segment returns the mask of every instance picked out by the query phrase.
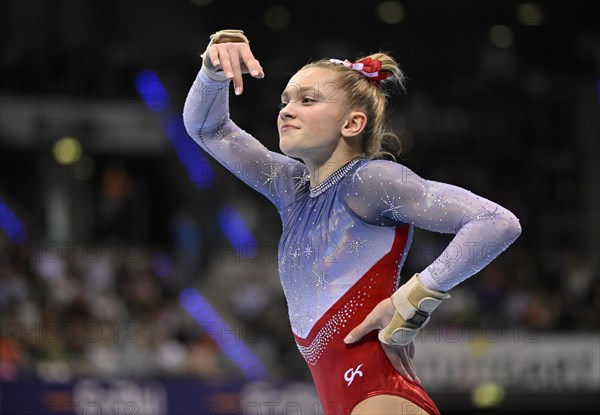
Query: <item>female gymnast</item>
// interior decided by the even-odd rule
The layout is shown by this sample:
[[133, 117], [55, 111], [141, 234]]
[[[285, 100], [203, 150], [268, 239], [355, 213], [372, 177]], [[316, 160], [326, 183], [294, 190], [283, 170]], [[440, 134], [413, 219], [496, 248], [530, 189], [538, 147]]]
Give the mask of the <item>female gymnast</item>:
[[[517, 238], [521, 231], [518, 219], [509, 210], [459, 187], [422, 178], [397, 162], [374, 159], [380, 154], [382, 140], [392, 134], [385, 125], [386, 97], [383, 84], [389, 83], [402, 88], [403, 74], [392, 58], [380, 52], [354, 63], [347, 60], [329, 59], [309, 63], [292, 76], [282, 94], [277, 123], [282, 154], [270, 151], [229, 119], [228, 90], [232, 79], [236, 96], [243, 92], [242, 73], [263, 79], [264, 70], [253, 55], [242, 30], [223, 30], [212, 35], [200, 70], [190, 90], [184, 108], [184, 120], [188, 133], [203, 149], [251, 187], [266, 196], [277, 207], [283, 226], [278, 252], [280, 278], [287, 301], [291, 326], [299, 349], [310, 368], [325, 414], [436, 414], [440, 412], [421, 386], [412, 364], [415, 334], [427, 323], [431, 312], [448, 296], [446, 292], [488, 264]], [[414, 226], [432, 231], [456, 234], [450, 244], [434, 262], [399, 287], [399, 273], [408, 251]]]

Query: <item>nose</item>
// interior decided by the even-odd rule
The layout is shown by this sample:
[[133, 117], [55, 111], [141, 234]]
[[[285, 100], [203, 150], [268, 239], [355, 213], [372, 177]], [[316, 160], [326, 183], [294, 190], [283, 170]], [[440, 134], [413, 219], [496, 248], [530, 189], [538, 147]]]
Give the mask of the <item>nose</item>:
[[290, 108], [290, 104], [287, 104], [285, 107], [280, 110], [279, 115], [279, 117], [283, 120], [296, 118], [293, 112]]

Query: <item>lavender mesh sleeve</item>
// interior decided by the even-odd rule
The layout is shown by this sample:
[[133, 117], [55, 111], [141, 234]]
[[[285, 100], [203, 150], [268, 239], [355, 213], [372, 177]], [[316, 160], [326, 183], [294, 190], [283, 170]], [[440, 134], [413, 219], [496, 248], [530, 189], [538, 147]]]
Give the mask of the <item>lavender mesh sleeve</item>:
[[519, 222], [515, 215], [501, 206], [460, 187], [429, 180], [425, 180], [406, 167], [389, 161], [373, 161], [358, 169], [349, 183], [344, 202], [355, 214], [368, 223], [383, 226], [391, 226], [401, 223], [408, 223], [417, 227], [437, 232], [456, 234], [451, 242], [438, 258], [420, 273], [424, 284], [434, 290], [447, 291], [480, 270], [500, 254], [520, 235], [521, 229]]
[[303, 164], [284, 155], [270, 151], [261, 143], [252, 136], [237, 126], [229, 117], [228, 91], [230, 81], [217, 81], [210, 79], [202, 69], [198, 74], [188, 94], [183, 111], [184, 122], [189, 135], [209, 154], [244, 182], [267, 197], [280, 210], [294, 201], [295, 187], [307, 177], [307, 169]]

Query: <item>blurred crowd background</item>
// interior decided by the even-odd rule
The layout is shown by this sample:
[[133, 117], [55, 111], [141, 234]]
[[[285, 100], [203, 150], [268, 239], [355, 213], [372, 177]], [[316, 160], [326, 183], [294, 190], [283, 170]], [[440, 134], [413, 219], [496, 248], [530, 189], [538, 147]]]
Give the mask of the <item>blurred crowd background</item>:
[[[247, 80], [243, 96], [230, 99], [232, 119], [274, 151], [278, 151], [275, 121], [280, 94], [290, 76], [307, 61], [324, 57], [347, 59], [382, 49], [396, 57], [408, 78], [406, 94], [393, 93], [389, 119], [402, 140], [401, 162], [426, 178], [456, 184], [506, 206], [520, 218], [524, 234], [492, 264], [453, 291], [453, 297], [429, 324], [493, 325], [544, 332], [598, 332], [600, 319], [599, 245], [600, 179], [600, 3], [593, 1], [457, 1], [295, 2], [183, 0], [170, 1], [10, 0], [0, 4], [0, 224], [0, 308], [2, 327], [0, 342], [0, 377], [7, 382], [31, 374], [49, 380], [67, 380], [79, 375], [192, 376], [214, 383], [243, 377], [209, 334], [180, 306], [179, 293], [187, 287], [196, 288], [235, 331], [265, 363], [270, 379], [309, 379], [309, 373], [293, 343], [277, 273], [276, 248], [281, 227], [275, 208], [210, 159], [215, 181], [204, 188], [196, 186], [161, 122], [162, 113], [149, 110], [135, 85], [141, 71], [153, 71], [169, 93], [168, 109], [179, 116], [210, 34], [222, 28], [243, 28], [266, 72], [265, 80]], [[413, 247], [402, 274], [404, 279], [431, 263], [451, 237], [416, 230]], [[230, 244], [220, 219], [224, 206], [237, 210], [260, 249], [250, 255]]]

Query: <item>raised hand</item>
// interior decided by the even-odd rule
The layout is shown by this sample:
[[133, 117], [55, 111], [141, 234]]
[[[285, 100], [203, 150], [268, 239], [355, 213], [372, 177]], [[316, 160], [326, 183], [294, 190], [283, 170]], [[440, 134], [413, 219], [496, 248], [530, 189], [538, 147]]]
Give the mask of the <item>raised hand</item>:
[[264, 71], [260, 63], [254, 56], [251, 50], [247, 39], [241, 31], [233, 30], [226, 30], [215, 33], [211, 38], [211, 42], [203, 56], [205, 60], [205, 66], [213, 72], [222, 70], [225, 78], [233, 81], [235, 94], [240, 95], [243, 91], [243, 85], [242, 74], [249, 73], [252, 77], [260, 79], [265, 76]]

